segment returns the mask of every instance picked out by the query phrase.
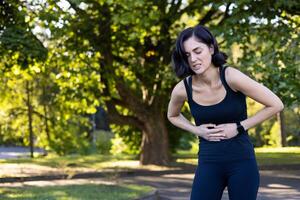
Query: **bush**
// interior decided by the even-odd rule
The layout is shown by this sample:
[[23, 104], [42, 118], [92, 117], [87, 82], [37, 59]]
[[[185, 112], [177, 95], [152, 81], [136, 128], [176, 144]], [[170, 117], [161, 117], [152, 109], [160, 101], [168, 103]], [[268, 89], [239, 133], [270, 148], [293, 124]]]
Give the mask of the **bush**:
[[113, 137], [114, 136], [112, 132], [108, 131], [100, 130], [98, 130], [94, 133], [96, 137], [96, 146], [97, 152], [103, 154], [107, 154], [109, 153], [112, 146], [112, 141], [111, 141]]
[[139, 155], [140, 153], [142, 137], [142, 133], [137, 129], [133, 127], [127, 126], [129, 125], [121, 126], [117, 125], [113, 124], [115, 125], [111, 125], [111, 130], [112, 130], [114, 134], [114, 138], [112, 140], [112, 146], [110, 152], [114, 155], [118, 154], [123, 153], [131, 155]]

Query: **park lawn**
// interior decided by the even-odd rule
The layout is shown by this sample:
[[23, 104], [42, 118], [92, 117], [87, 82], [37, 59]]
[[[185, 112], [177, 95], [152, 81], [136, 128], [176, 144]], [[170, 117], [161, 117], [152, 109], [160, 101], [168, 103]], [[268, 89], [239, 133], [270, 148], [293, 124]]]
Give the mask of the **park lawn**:
[[135, 199], [147, 194], [153, 190], [153, 188], [148, 186], [140, 186], [131, 184], [121, 185], [111, 185], [89, 184], [85, 184], [81, 185], [71, 185], [49, 186], [40, 187], [34, 186], [12, 187], [0, 187], [0, 200], [9, 200], [13, 199], [24, 200], [50, 200], [59, 199], [64, 200], [85, 199], [94, 200], [98, 199], [115, 200], [122, 200]]
[[169, 167], [153, 165], [149, 165], [141, 166], [137, 157], [130, 155], [119, 155], [115, 156], [111, 155], [102, 155], [98, 154], [86, 155], [80, 155], [58, 156], [53, 154], [47, 155], [49, 156], [30, 159], [32, 158], [8, 159], [0, 159], [0, 178], [17, 177], [23, 177], [44, 175], [59, 174], [67, 174], [71, 177], [77, 173], [90, 172], [109, 171], [114, 173], [108, 173], [108, 176], [118, 176], [118, 171], [129, 170], [133, 170], [140, 169], [156, 171], [168, 170], [174, 168], [171, 166]]
[[256, 148], [255, 150], [257, 161], [259, 165], [288, 165], [299, 164], [300, 166], [300, 147], [294, 147], [274, 148], [270, 148], [264, 147], [266, 148]]
[[33, 159], [31, 158], [6, 159], [6, 160], [2, 159], [2, 161], [0, 158], [0, 164], [3, 163], [11, 163], [20, 164], [27, 163], [41, 165], [49, 167], [59, 168], [72, 167], [87, 167], [92, 168], [105, 167], [104, 163], [111, 163], [119, 161], [130, 160], [134, 160], [136, 156], [128, 155], [115, 155], [117, 156], [109, 155], [94, 154], [88, 155], [82, 155], [76, 154], [72, 155], [60, 156], [52, 153], [47, 156], [43, 157], [37, 157]]
[[[79, 155], [59, 156], [51, 154], [47, 156], [33, 159], [28, 158], [24, 159], [14, 159], [0, 160], [0, 170], [1, 168], [1, 164], [16, 164], [20, 167], [26, 166], [26, 164], [35, 165], [34, 167], [41, 166], [52, 167], [50, 168], [58, 169], [64, 173], [72, 174], [75, 173], [89, 171], [98, 171], [110, 169], [117, 171], [120, 170], [133, 170], [137, 169], [156, 170], [160, 171], [165, 170], [176, 168], [185, 163], [197, 165], [197, 153], [190, 151], [179, 151], [175, 154], [173, 154], [175, 161], [171, 165], [167, 167], [151, 165], [141, 166], [137, 157], [129, 155], [119, 155], [115, 156], [109, 155], [103, 155], [95, 154], [83, 156], [84, 155]], [[285, 147], [283, 148], [257, 148], [255, 149], [258, 165], [273, 165], [300, 164], [300, 147]], [[6, 174], [1, 177], [10, 177], [15, 174]]]
[[[286, 165], [299, 164], [300, 166], [300, 147], [281, 147], [276, 148], [270, 147], [262, 147], [258, 148], [255, 148], [255, 152], [258, 164], [259, 165], [261, 166], [266, 165]], [[191, 164], [197, 164], [197, 152], [185, 151], [179, 151], [177, 154], [177, 162], [181, 162]]]

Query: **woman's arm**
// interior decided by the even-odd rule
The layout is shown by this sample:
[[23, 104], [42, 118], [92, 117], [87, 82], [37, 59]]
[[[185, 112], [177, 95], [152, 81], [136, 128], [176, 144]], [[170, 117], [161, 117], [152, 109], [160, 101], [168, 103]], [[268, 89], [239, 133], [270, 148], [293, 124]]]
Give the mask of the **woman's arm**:
[[181, 110], [187, 98], [187, 97], [184, 86], [182, 81], [175, 86], [171, 94], [171, 96], [168, 107], [167, 117], [170, 122], [174, 125], [189, 132], [194, 133], [194, 125], [181, 114]]
[[219, 133], [222, 129], [218, 128], [210, 129], [207, 127], [215, 127], [215, 125], [213, 124], [204, 124], [200, 126], [196, 126], [193, 124], [182, 115], [181, 112], [182, 107], [187, 98], [187, 93], [186, 95], [185, 87], [183, 81], [180, 81], [174, 88], [172, 92], [170, 101], [168, 107], [167, 117], [170, 122], [174, 125], [180, 128], [190, 132], [196, 135], [204, 138], [211, 141], [220, 141], [221, 139], [225, 139], [225, 135]]
[[247, 119], [242, 121], [241, 124], [247, 130], [264, 121], [271, 117], [277, 113], [283, 110], [284, 106], [281, 100], [268, 88], [252, 79], [240, 71], [232, 67], [228, 67], [225, 72], [226, 81], [232, 89], [239, 91], [243, 93], [247, 96], [260, 103], [264, 105], [265, 107], [252, 116]]

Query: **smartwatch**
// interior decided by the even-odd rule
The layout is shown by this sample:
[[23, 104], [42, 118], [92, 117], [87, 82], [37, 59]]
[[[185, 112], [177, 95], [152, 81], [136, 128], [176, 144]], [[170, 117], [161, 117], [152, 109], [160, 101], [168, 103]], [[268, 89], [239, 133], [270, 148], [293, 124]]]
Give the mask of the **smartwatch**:
[[245, 130], [243, 126], [242, 126], [240, 122], [236, 122], [237, 126], [238, 134], [241, 134], [245, 132]]

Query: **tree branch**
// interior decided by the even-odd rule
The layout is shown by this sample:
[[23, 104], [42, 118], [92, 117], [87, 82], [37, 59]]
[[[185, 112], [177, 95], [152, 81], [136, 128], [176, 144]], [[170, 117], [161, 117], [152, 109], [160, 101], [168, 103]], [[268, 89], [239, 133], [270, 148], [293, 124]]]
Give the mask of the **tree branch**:
[[171, 6], [169, 11], [168, 16], [172, 16], [176, 14], [176, 13], [179, 9], [182, 4], [182, 0], [178, 0], [177, 4], [176, 2], [175, 4], [175, 0], [174, 0], [171, 2]]
[[223, 17], [219, 23], [218, 22], [218, 26], [220, 26], [224, 23], [227, 18], [229, 18], [229, 8], [232, 3], [228, 3], [226, 6], [226, 9], [224, 13]]
[[205, 15], [200, 21], [199, 24], [204, 25], [209, 21], [213, 18], [212, 17], [218, 10], [212, 7]]
[[126, 116], [119, 114], [115, 107], [115, 105], [111, 102], [106, 102], [106, 104], [108, 111], [108, 118], [109, 122], [114, 123], [120, 125], [131, 125], [136, 127], [143, 131], [144, 128], [144, 124], [137, 118], [133, 116]]
[[133, 93], [126, 85], [122, 80], [116, 80], [116, 87], [121, 98], [124, 99], [124, 100], [128, 106], [126, 106], [136, 113], [138, 117], [142, 118], [144, 120], [142, 121], [147, 120], [144, 115], [147, 112], [145, 108], [146, 105], [143, 102], [139, 101], [140, 97], [135, 96]]

